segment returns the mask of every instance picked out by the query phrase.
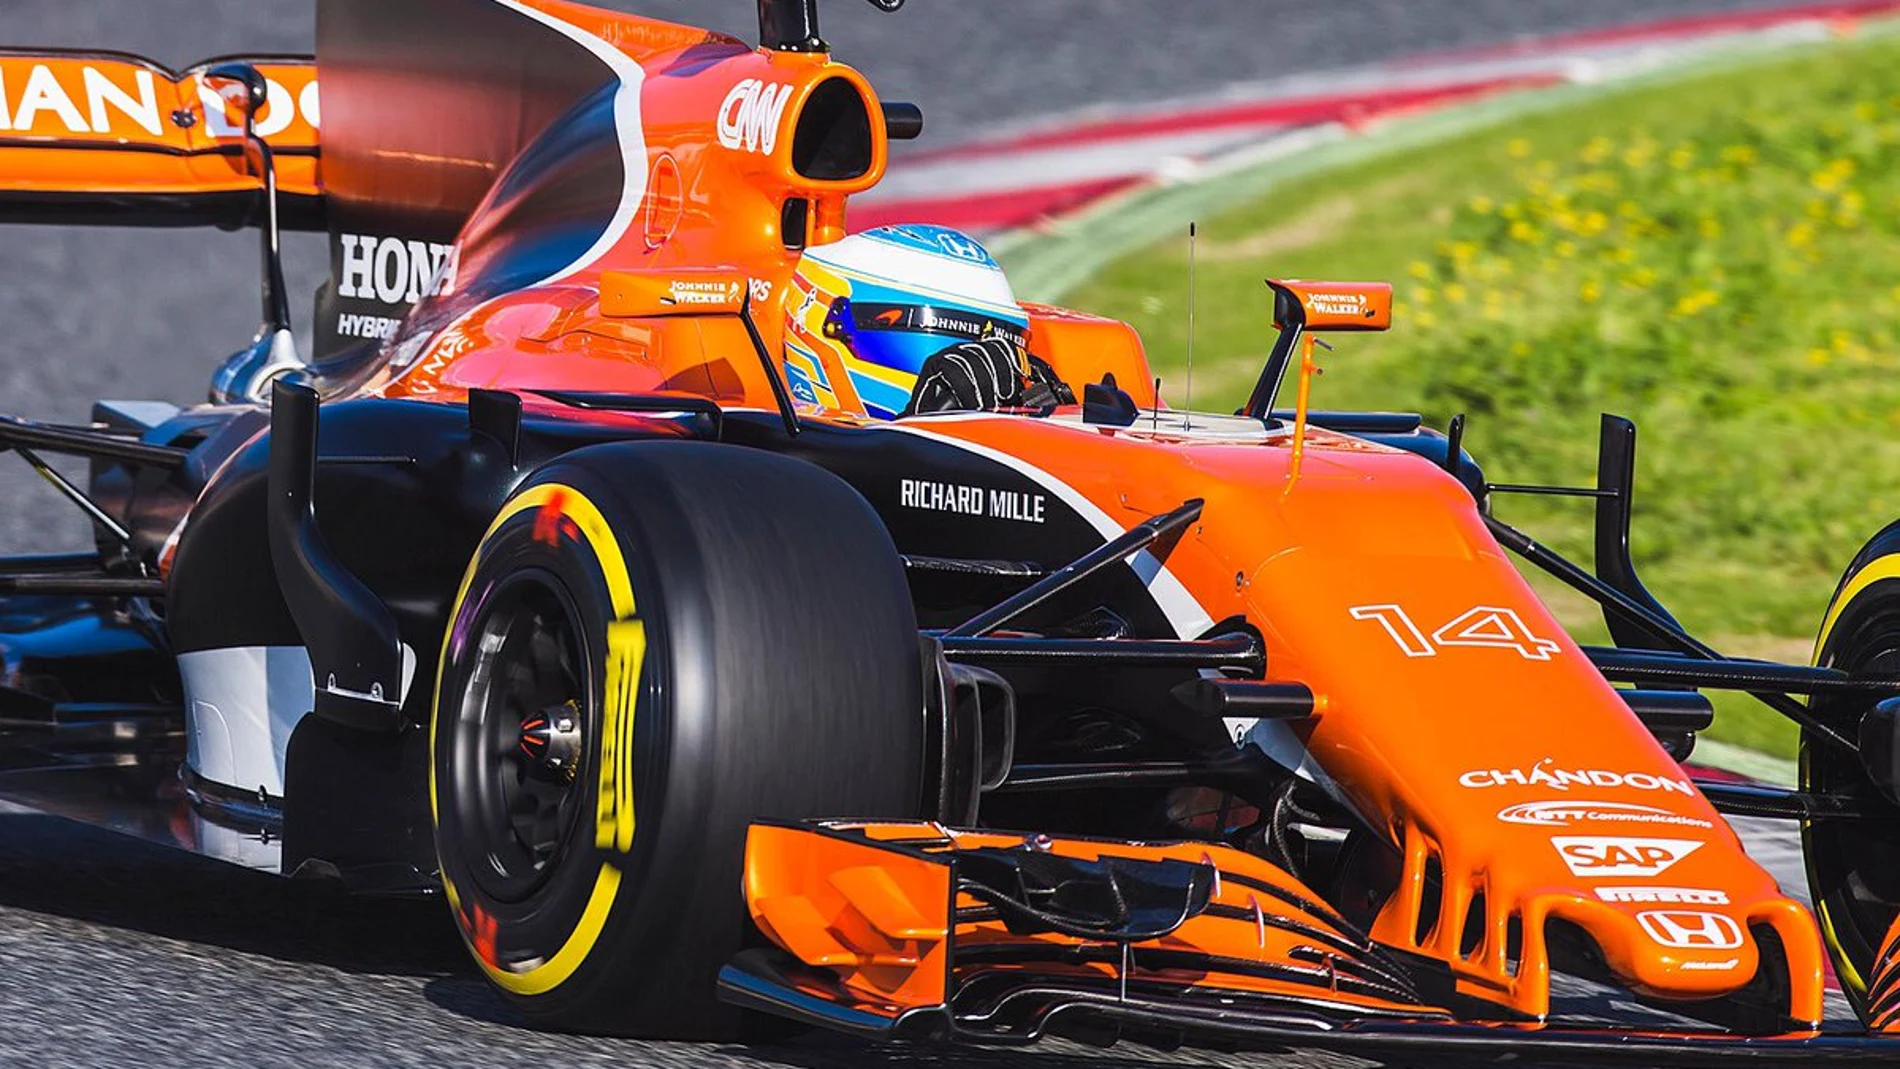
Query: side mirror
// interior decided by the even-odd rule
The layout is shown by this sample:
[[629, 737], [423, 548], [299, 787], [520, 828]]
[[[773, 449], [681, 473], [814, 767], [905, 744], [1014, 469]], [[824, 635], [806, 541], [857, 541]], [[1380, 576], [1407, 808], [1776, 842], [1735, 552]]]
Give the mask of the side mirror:
[[201, 76], [209, 83], [236, 83], [244, 87], [246, 94], [244, 105], [244, 134], [247, 140], [255, 136], [255, 122], [257, 114], [268, 100], [268, 82], [260, 71], [252, 64], [241, 62], [229, 62], [215, 65], [205, 70]]
[[1273, 347], [1247, 403], [1238, 414], [1269, 420], [1281, 381], [1304, 339], [1308, 355], [1301, 362], [1302, 386], [1299, 418], [1296, 428], [1296, 441], [1303, 439], [1305, 383], [1312, 371], [1310, 356], [1313, 332], [1382, 331], [1390, 328], [1393, 294], [1390, 282], [1340, 282], [1266, 279], [1274, 298], [1273, 321], [1278, 332]]
[[1282, 327], [1300, 326], [1309, 331], [1384, 331], [1390, 328], [1393, 292], [1391, 284], [1383, 282], [1331, 282], [1292, 280], [1267, 280], [1275, 296], [1275, 322]]

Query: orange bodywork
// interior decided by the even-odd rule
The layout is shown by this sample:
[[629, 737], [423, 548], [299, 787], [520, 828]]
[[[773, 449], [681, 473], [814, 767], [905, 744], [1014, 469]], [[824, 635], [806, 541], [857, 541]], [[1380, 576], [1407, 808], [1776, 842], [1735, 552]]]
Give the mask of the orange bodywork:
[[[1304, 433], [1223, 417], [1117, 427], [1085, 424], [1071, 408], [1042, 419], [992, 413], [906, 420], [880, 428], [1025, 466], [1068, 507], [1095, 519], [1105, 538], [1197, 497], [1206, 507], [1177, 544], [1139, 569], [1179, 638], [1200, 637], [1216, 620], [1242, 615], [1263, 633], [1268, 680], [1304, 683], [1316, 697], [1310, 718], [1255, 727], [1262, 746], [1307, 755], [1321, 783], [1391, 845], [1398, 877], [1370, 932], [1379, 943], [1433, 959], [1499, 1019], [1543, 1018], [1550, 1012], [1548, 925], [1573, 924], [1601, 946], [1608, 969], [1641, 994], [1700, 1001], [1737, 991], [1756, 977], [1763, 933], [1772, 932], [1786, 963], [1790, 1020], [1821, 1020], [1823, 957], [1815, 921], [1781, 891], [1540, 602], [1489, 532], [1469, 490], [1424, 458], [1317, 428]], [[798, 173], [791, 130], [815, 95], [848, 86], [876, 120], [880, 101], [861, 74], [823, 54], [766, 53], [716, 35], [546, 0], [528, 5], [609, 42], [647, 71], [638, 107], [646, 160], [644, 191], [611, 248], [558, 278], [483, 302], [440, 324], [428, 298], [386, 345], [386, 362], [358, 394], [459, 402], [473, 389], [697, 393], [735, 409], [774, 409], [773, 387], [734, 308], [742, 284], [764, 344], [777, 353], [795, 249], [781, 230], [788, 200], [805, 200], [810, 244], [845, 235], [848, 196], [874, 186], [888, 162], [885, 128], [873, 120], [868, 168], [856, 176], [821, 181]], [[747, 897], [761, 930], [807, 965], [831, 970], [865, 1006], [922, 1006], [943, 1002], [947, 934], [967, 945], [1019, 938], [993, 922], [958, 923], [944, 853], [1023, 840], [958, 834], [936, 852], [882, 850], [877, 841], [917, 834], [913, 826], [861, 828], [857, 840], [769, 826], [754, 831], [747, 861]], [[35, 107], [28, 129], [0, 130], [0, 184], [151, 190], [253, 188], [234, 140], [207, 123], [197, 82], [130, 59], [5, 57], [0, 75], [18, 117], [20, 92], [55, 83], [74, 108]], [[1076, 388], [1110, 374], [1145, 409], [1158, 400], [1138, 337], [1124, 323], [1032, 305], [1030, 345]], [[1389, 285], [1289, 282], [1313, 330], [1382, 330], [1391, 320]], [[1261, 859], [1213, 845], [1129, 846], [1057, 841], [1057, 851], [1192, 861], [1306, 895], [1289, 877]], [[1167, 939], [1235, 960], [1294, 962], [1296, 945], [1234, 918], [1198, 917]], [[280, 113], [261, 117], [275, 145], [315, 147], [319, 118], [310, 107], [274, 131]], [[773, 126], [731, 133], [765, 89], [785, 103]], [[319, 188], [315, 156], [282, 159], [284, 189]], [[1269, 981], [1215, 970], [1180, 981], [1253, 991]], [[805, 408], [807, 420], [870, 426], [847, 396], [836, 409]], [[270, 64], [264, 70], [301, 103], [310, 68]], [[131, 118], [120, 97], [154, 101], [159, 130]], [[1245, 907], [1250, 896], [1230, 879], [1215, 901]], [[1350, 1001], [1370, 1014], [1398, 1004], [1363, 996]]]

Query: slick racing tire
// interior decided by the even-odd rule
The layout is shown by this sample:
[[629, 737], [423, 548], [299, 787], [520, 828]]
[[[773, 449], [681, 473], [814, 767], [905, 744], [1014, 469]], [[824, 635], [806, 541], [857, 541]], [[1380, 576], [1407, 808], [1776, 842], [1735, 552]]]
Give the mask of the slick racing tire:
[[[1847, 797], [1871, 819], [1810, 820], [1803, 824], [1803, 846], [1817, 917], [1846, 997], [1865, 1023], [1892, 1015], [1891, 997], [1869, 998], [1880, 969], [1879, 955], [1900, 911], [1900, 809], [1876, 785], [1859, 755], [1803, 732], [1800, 754], [1800, 780], [1803, 791]], [[1851, 562], [1830, 604], [1817, 641], [1816, 664], [1860, 675], [1900, 676], [1900, 523], [1895, 523], [1871, 540]], [[1849, 739], [1860, 739], [1862, 722], [1879, 695], [1849, 693], [1815, 697], [1811, 705], [1819, 719]]]
[[913, 817], [919, 812], [924, 729], [917, 625], [901, 563], [879, 518], [853, 489], [820, 468], [782, 457], [714, 444], [640, 442], [586, 448], [548, 464], [510, 498], [480, 543], [458, 594], [445, 640], [432, 725], [432, 800], [443, 885], [464, 938], [484, 975], [538, 1025], [562, 1030], [675, 1039], [740, 1039], [754, 1022], [715, 1000], [716, 972], [752, 936], [741, 893], [743, 849], [749, 821], [817, 817]]

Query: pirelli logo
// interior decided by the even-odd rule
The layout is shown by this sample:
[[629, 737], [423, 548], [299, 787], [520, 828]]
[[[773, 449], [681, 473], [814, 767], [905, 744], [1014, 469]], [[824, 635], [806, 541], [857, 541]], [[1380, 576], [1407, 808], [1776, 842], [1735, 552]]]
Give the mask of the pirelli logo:
[[597, 783], [596, 847], [625, 853], [631, 848], [635, 827], [633, 788], [633, 734], [646, 645], [643, 623], [637, 618], [610, 623], [607, 633], [608, 653], [606, 668]]

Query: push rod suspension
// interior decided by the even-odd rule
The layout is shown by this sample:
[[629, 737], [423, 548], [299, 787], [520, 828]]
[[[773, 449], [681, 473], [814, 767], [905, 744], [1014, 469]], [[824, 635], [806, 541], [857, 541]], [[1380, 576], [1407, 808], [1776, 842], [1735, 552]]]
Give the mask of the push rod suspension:
[[1107, 568], [1181, 530], [1199, 519], [1204, 503], [1198, 498], [1189, 500], [1170, 512], [1152, 517], [962, 624], [944, 633], [946, 639], [979, 637], [1002, 627]]

